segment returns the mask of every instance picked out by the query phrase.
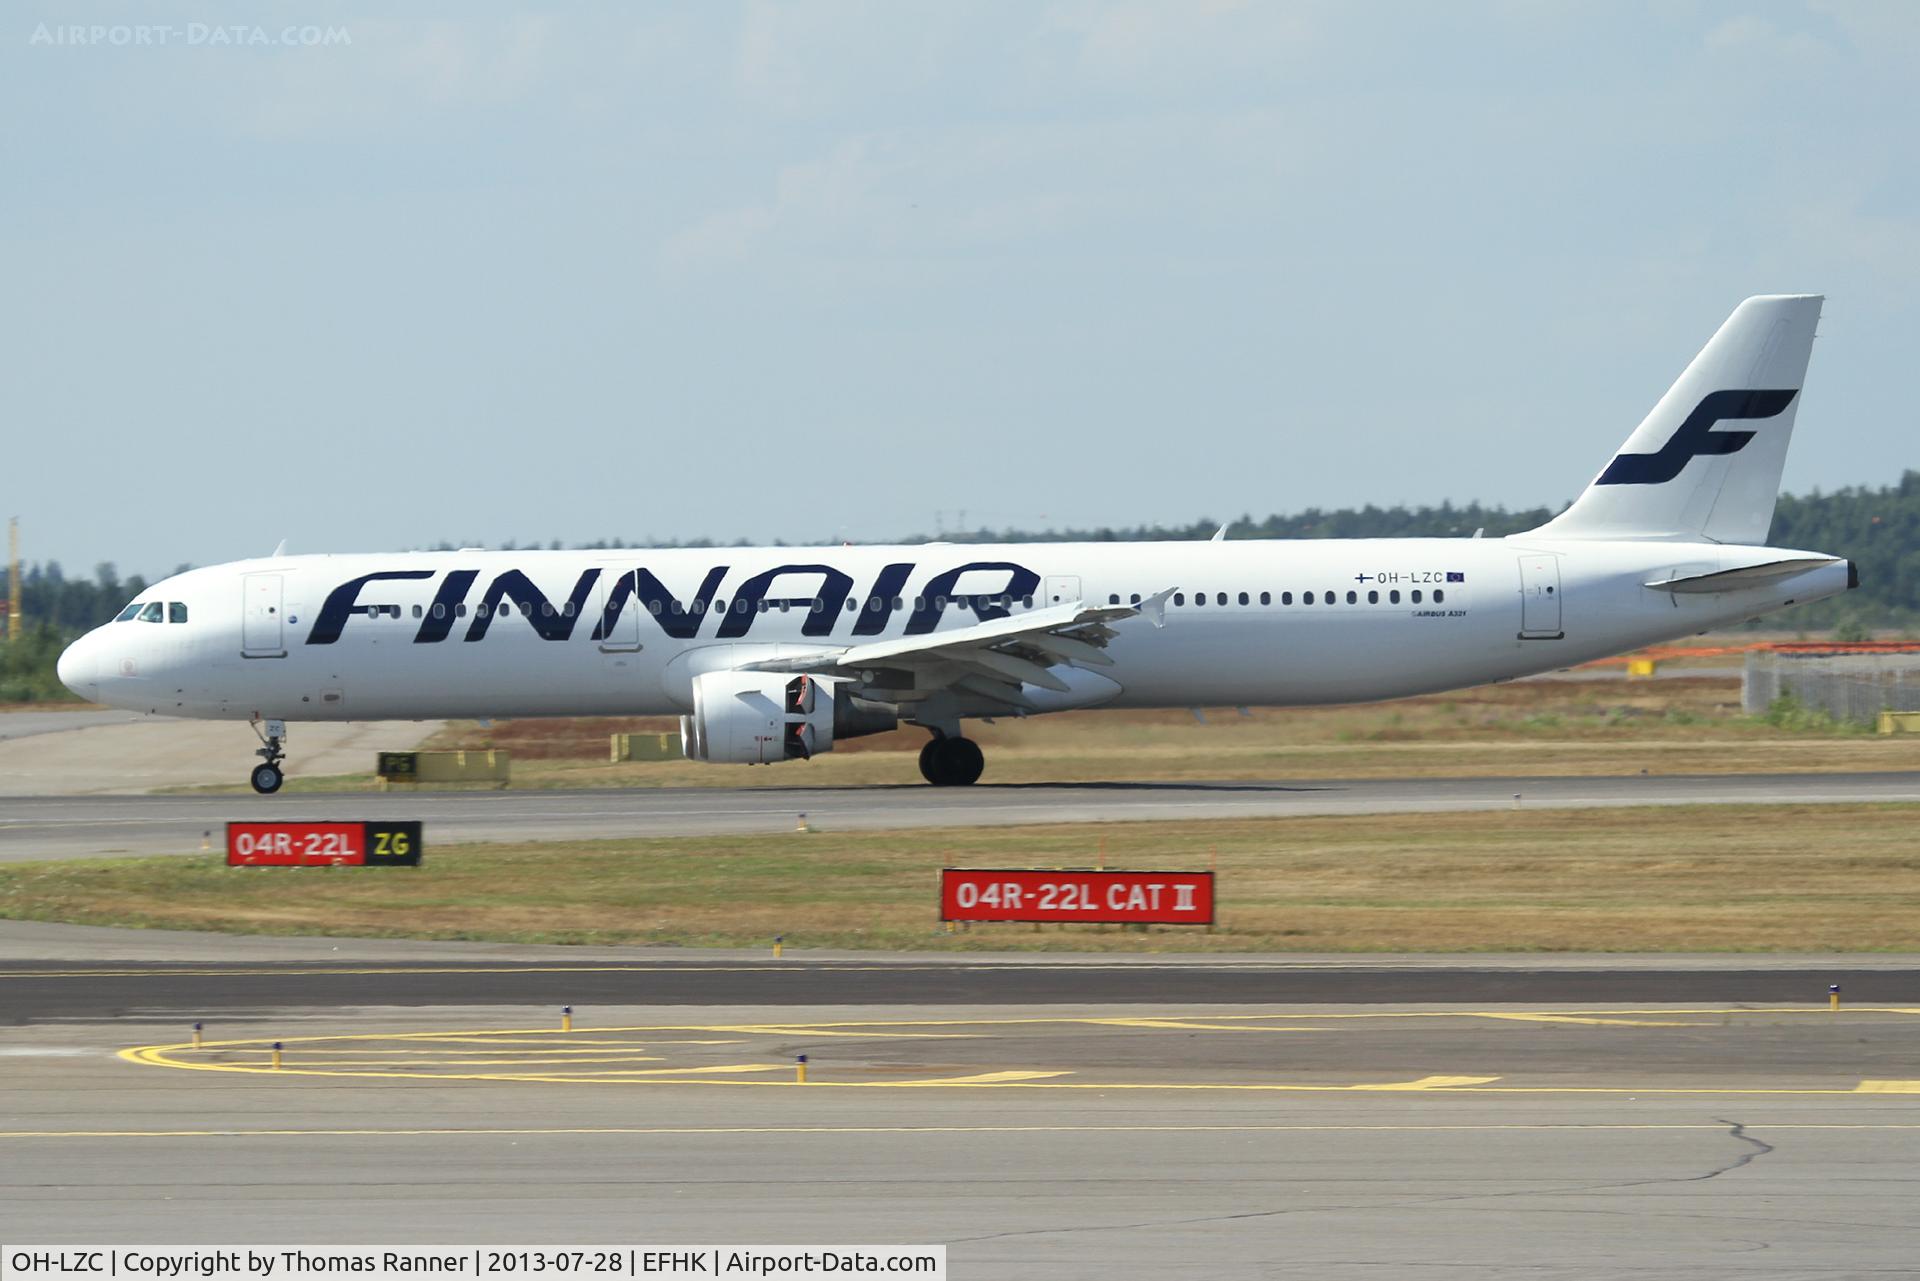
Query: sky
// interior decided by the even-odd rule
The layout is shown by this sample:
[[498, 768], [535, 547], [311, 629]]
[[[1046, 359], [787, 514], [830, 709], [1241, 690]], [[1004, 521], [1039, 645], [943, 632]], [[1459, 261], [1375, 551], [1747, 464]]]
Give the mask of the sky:
[[1, 515], [19, 515], [26, 558], [149, 573], [260, 554], [557, 539], [871, 541], [954, 527], [1112, 527], [1378, 502], [1562, 503], [1578, 493], [1738, 301], [1754, 292], [1829, 295], [1784, 483], [1792, 491], [1889, 482], [1918, 460], [1910, 376], [1920, 332], [1920, 5], [1905, 2], [1599, 3], [860, 2], [342, 6], [150, 2], [13, 6], [0, 26]]

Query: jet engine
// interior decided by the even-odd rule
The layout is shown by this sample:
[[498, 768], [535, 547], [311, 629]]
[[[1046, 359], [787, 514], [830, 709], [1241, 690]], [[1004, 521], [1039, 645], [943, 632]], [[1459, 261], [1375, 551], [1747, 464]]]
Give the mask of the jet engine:
[[853, 696], [844, 680], [803, 675], [789, 677], [759, 673], [728, 670], [701, 674], [693, 680], [694, 712], [681, 718], [682, 750], [687, 759], [719, 763], [758, 764], [803, 759], [832, 750], [835, 740], [894, 730], [898, 722], [892, 706]]

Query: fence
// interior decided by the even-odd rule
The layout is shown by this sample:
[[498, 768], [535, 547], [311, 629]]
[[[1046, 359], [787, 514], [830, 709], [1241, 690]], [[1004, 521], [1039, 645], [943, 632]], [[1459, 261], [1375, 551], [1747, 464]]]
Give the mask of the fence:
[[1788, 695], [1805, 708], [1822, 710], [1837, 719], [1872, 724], [1882, 711], [1920, 711], [1920, 651], [1848, 653], [1754, 649], [1746, 653], [1742, 692], [1743, 711], [1751, 715], [1763, 715], [1778, 698]]

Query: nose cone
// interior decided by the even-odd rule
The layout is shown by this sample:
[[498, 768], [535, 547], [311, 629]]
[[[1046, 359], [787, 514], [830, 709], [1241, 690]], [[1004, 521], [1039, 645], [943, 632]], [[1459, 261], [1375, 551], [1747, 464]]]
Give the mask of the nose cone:
[[78, 639], [65, 649], [58, 660], [56, 671], [61, 683], [79, 697], [91, 702], [99, 701], [98, 647], [90, 633]]

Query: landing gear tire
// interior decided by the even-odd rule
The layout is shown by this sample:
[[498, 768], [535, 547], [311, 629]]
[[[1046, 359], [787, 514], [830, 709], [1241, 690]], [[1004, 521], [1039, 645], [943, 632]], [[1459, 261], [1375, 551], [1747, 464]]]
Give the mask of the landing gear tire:
[[919, 764], [923, 777], [934, 786], [970, 786], [980, 778], [984, 768], [984, 756], [978, 745], [971, 740], [960, 737], [942, 737], [930, 740], [921, 750]]
[[277, 792], [284, 782], [284, 775], [280, 765], [285, 756], [286, 726], [282, 720], [270, 719], [262, 725], [256, 721], [252, 726], [263, 746], [255, 753], [264, 763], [253, 768], [250, 776], [251, 787], [259, 794], [267, 795]]

